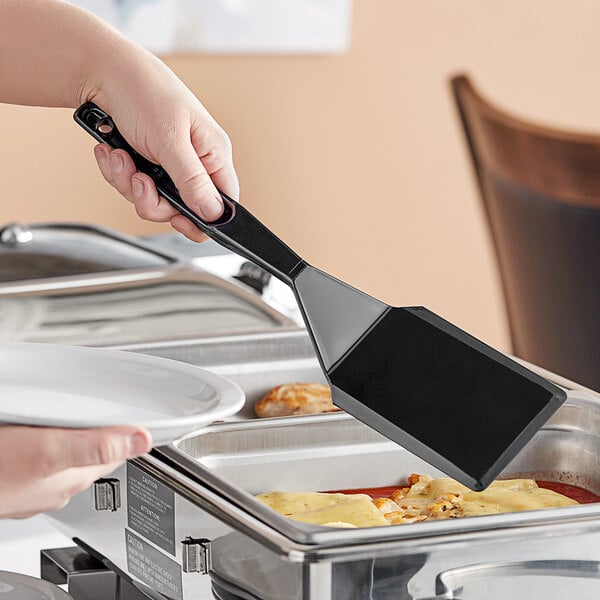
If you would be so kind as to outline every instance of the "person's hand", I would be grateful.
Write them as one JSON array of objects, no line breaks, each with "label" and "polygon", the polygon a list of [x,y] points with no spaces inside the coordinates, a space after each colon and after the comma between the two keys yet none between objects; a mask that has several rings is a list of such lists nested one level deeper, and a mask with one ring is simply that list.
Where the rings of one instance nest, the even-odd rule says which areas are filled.
[{"label": "person's hand", "polygon": [[0,518],[25,518],[38,513],[63,508],[72,496],[84,490],[96,480],[111,473],[124,461],[149,451],[151,447],[151,436],[146,430],[136,427],[124,426],[89,429],[65,429],[6,425],[0,427]]},{"label": "person's hand", "polygon": [[[122,41],[117,50],[119,59],[103,77],[86,99],[94,102],[110,114],[122,134],[135,149],[151,161],[163,166],[173,180],[187,206],[208,222],[215,221],[221,214],[224,206],[216,188],[237,200],[239,196],[239,186],[233,163],[231,143],[227,135],[200,102],[172,71],[157,58],[127,41]],[[95,156],[104,178],[133,203],[140,217],[153,221],[170,221],[174,228],[192,240],[201,241],[207,238],[189,220],[181,215],[159,196],[151,177],[137,172],[131,158],[124,150],[112,150],[106,143],[95,147]],[[104,60],[110,65],[109,57]]]},{"label": "person's hand", "polygon": [[[238,181],[233,165],[231,145],[228,137],[193,94],[164,63],[92,14],[67,2],[55,0],[1,0],[0,5],[0,41],[1,71],[0,102],[31,105],[75,107],[92,100],[109,114],[131,146],[151,161],[164,167],[178,188],[185,203],[207,221],[215,221],[222,214],[222,202],[215,186],[234,199],[239,197]],[[99,146],[95,152],[102,174],[120,193],[133,202],[140,216],[151,221],[171,221],[173,227],[192,239],[200,241],[205,238],[194,225],[158,197],[154,183],[144,175],[136,174],[131,158],[123,151],[111,152],[107,146]]]}]

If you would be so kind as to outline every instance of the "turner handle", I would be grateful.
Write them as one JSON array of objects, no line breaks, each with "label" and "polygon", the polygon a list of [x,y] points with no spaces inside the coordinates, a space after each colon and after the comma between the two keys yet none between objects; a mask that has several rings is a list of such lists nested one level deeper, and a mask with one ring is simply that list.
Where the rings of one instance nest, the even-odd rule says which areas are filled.
[{"label": "turner handle", "polygon": [[223,246],[259,265],[274,276],[291,285],[297,275],[306,264],[303,260],[239,203],[219,191],[224,204],[224,212],[218,220],[208,223],[185,204],[173,182],[164,169],[148,160],[136,151],[131,146],[120,133],[109,115],[90,101],[78,108],[74,114],[74,120],[96,139],[116,149],[123,149],[130,154],[138,171],[150,176],[155,183],[158,191],[172,206],[191,221],[208,236]]}]

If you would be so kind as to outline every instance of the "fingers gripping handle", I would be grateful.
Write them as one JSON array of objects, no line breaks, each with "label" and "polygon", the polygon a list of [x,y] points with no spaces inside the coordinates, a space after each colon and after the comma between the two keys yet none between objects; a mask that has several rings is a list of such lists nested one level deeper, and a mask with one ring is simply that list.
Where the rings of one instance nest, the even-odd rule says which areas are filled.
[{"label": "fingers gripping handle", "polygon": [[93,103],[86,103],[77,109],[74,115],[75,121],[101,143],[106,143],[113,148],[126,150],[132,158],[138,171],[150,176],[155,183],[158,191],[173,207],[190,220],[201,230],[221,245],[254,262],[282,281],[291,284],[306,263],[247,210],[228,196],[219,191],[224,203],[224,211],[220,218],[211,222],[205,221],[185,204],[173,182],[163,168],[153,163],[134,150],[120,133],[109,115]]}]

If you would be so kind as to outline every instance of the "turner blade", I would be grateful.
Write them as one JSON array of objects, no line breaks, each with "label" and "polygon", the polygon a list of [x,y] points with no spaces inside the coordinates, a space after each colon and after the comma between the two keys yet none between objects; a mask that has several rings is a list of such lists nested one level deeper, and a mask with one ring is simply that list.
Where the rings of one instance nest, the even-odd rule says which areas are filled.
[{"label": "turner blade", "polygon": [[472,489],[481,490],[494,480],[567,397],[564,391],[423,307],[393,308],[309,265],[296,276],[294,286],[299,305],[332,390],[334,404]]},{"label": "turner blade", "polygon": [[307,265],[295,278],[294,289],[301,312],[325,370],[330,369],[356,342],[389,307],[384,303],[358,290],[311,266]]}]

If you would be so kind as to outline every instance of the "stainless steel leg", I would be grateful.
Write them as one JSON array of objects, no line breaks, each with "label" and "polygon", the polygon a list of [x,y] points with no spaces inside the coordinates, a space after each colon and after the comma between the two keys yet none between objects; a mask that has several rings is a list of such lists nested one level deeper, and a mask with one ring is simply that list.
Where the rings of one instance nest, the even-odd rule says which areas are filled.
[{"label": "stainless steel leg", "polygon": [[78,547],[73,547],[42,550],[40,555],[41,565],[41,578],[57,585],[67,585],[68,593],[76,600],[148,600],[150,597],[124,578],[119,576],[100,561]]},{"label": "stainless steel leg", "polygon": [[302,600],[334,600],[332,585],[332,565],[329,563],[312,563],[305,566],[303,573]]},{"label": "stainless steel leg", "polygon": [[116,574],[107,568],[99,561],[77,547],[42,550],[40,555],[41,565],[41,578],[52,583],[59,585],[67,584],[69,594],[76,600],[108,600],[113,599],[118,600],[118,579]]}]

